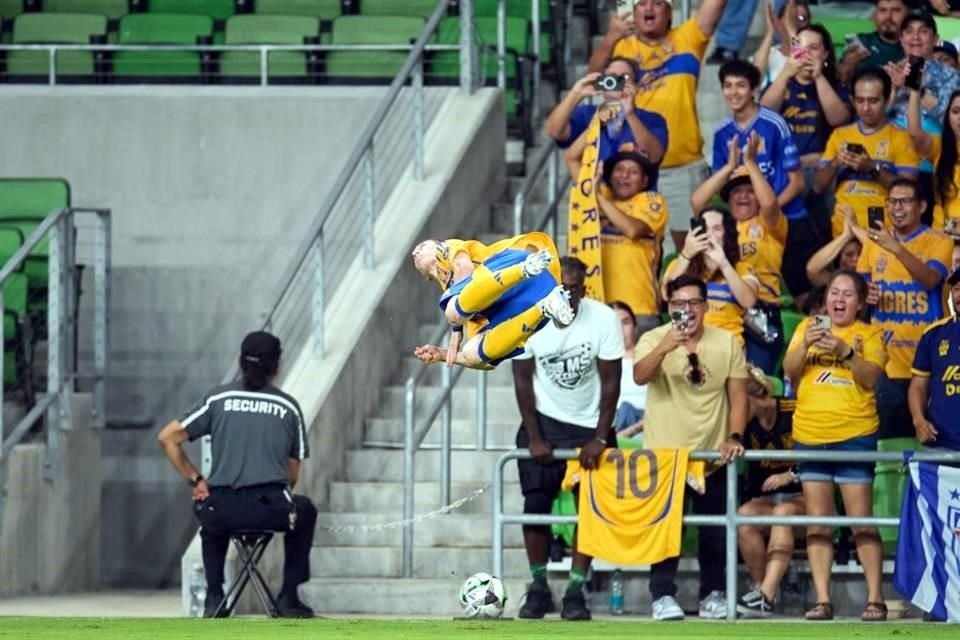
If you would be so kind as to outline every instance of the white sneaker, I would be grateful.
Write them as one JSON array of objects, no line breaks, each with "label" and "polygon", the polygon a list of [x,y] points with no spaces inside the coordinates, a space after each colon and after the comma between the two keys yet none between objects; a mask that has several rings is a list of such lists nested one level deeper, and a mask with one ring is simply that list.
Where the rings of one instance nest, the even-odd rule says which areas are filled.
[{"label": "white sneaker", "polygon": [[726,617],[727,613],[727,604],[724,592],[714,590],[707,597],[700,601],[699,612],[699,617],[710,619],[721,619]]},{"label": "white sneaker", "polygon": [[569,295],[567,291],[561,286],[557,286],[543,299],[541,300],[539,304],[544,316],[554,321],[556,325],[562,328],[570,325],[574,319],[574,312],[570,304]]},{"label": "white sneaker", "polygon": [[683,620],[685,616],[684,612],[673,596],[665,595],[653,602],[652,609],[652,619],[659,621],[676,621]]},{"label": "white sneaker", "polygon": [[524,278],[530,278],[540,274],[548,267],[553,260],[552,254],[547,250],[542,250],[538,252],[530,254],[525,260],[522,267],[522,274]]}]

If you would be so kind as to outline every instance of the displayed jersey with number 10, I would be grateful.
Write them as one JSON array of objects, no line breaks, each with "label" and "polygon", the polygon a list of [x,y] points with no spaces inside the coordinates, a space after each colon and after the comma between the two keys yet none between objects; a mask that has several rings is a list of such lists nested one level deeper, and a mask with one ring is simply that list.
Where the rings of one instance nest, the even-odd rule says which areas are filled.
[{"label": "displayed jersey with number 10", "polygon": [[577,459],[569,460],[562,488],[569,490],[579,483],[578,516],[578,544],[580,552],[614,563],[630,565],[655,563],[680,554],[685,486],[688,482],[701,493],[704,486],[704,462],[688,460],[689,449],[637,450],[606,449],[596,470],[582,469]]}]

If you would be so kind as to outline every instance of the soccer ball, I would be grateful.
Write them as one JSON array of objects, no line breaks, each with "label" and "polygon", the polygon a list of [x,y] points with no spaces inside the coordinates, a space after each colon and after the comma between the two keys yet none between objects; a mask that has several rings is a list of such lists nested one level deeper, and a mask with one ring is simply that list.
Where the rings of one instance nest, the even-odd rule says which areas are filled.
[{"label": "soccer ball", "polygon": [[460,591],[459,600],[464,609],[465,616],[469,618],[498,618],[502,616],[507,599],[506,591],[501,580],[486,573],[481,572],[470,576],[464,583]]}]

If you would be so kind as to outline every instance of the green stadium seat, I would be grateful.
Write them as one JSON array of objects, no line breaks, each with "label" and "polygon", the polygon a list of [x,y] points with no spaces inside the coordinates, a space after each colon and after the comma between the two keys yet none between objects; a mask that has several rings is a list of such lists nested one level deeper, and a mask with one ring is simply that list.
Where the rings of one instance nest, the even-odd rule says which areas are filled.
[{"label": "green stadium seat", "polygon": [[951,41],[960,38],[960,19],[949,16],[940,16],[938,15],[934,17],[937,27],[937,33],[942,40]]},{"label": "green stadium seat", "polygon": [[[408,16],[375,16],[345,15],[333,19],[331,44],[395,44],[408,45],[418,38],[427,23],[422,17]],[[400,70],[409,54],[405,51],[331,51],[325,56],[326,76],[334,82],[357,80],[366,82],[392,80]]]},{"label": "green stadium seat", "polygon": [[113,20],[118,19],[130,12],[128,0],[43,0],[43,11],[49,13],[86,13],[103,15]]},{"label": "green stadium seat", "polygon": [[331,21],[342,14],[342,8],[340,0],[256,0],[253,11],[258,14],[269,14],[311,16],[326,21]]},{"label": "green stadium seat", "polygon": [[436,8],[437,4],[436,0],[360,0],[358,13],[362,15],[401,16],[416,16],[428,18]]},{"label": "green stadium seat", "polygon": [[[553,30],[550,0],[539,0],[539,20],[541,25],[540,42],[540,61],[543,65],[552,63],[553,45]],[[522,18],[532,22],[532,3],[528,0],[506,0],[506,17]],[[497,7],[499,0],[474,0],[475,16],[480,17],[497,17]]]},{"label": "green stadium seat", "polygon": [[[290,44],[319,43],[320,19],[316,17],[246,14],[234,16],[226,21],[225,44]],[[268,81],[306,81],[310,76],[310,59],[316,57],[305,52],[285,51],[274,51],[268,57]],[[220,56],[220,75],[225,78],[244,78],[259,83],[260,71],[260,56],[259,52],[225,51]]]},{"label": "green stadium seat", "polygon": [[845,47],[845,36],[848,35],[873,32],[876,28],[872,20],[857,18],[835,17],[816,19],[816,22],[822,25],[829,32],[834,45],[835,52],[838,58]]},{"label": "green stadium seat", "polygon": [[781,318],[783,326],[783,330],[784,346],[782,350],[776,367],[774,372],[780,372],[784,355],[788,346],[797,327],[806,316],[802,313],[789,309],[781,309]]},{"label": "green stadium seat", "polygon": [[[104,15],[57,13],[24,13],[17,17],[14,23],[12,42],[16,44],[85,44],[105,42],[108,28],[107,19]],[[49,71],[49,54],[44,51],[8,51],[6,60],[8,80],[34,80],[46,82]],[[89,51],[60,51],[56,57],[56,71],[59,81],[83,80],[90,81],[97,74],[97,54]]]},{"label": "green stadium seat", "polygon": [[[4,370],[3,381],[5,389],[14,386],[21,386],[29,369],[26,361],[26,354],[30,352],[30,345],[25,344],[21,328],[27,316],[28,290],[28,280],[25,274],[16,272],[9,275],[3,284],[4,308]],[[0,235],[5,233],[0,229]]]},{"label": "green stadium seat", "polygon": [[22,13],[24,8],[23,4],[23,0],[0,0],[0,19],[6,20],[10,20]]},{"label": "green stadium seat", "polygon": [[[876,462],[875,479],[873,487],[873,512],[876,517],[888,517],[899,516],[908,478],[906,470],[900,462]],[[920,443],[914,438],[903,437],[897,438],[882,439],[878,441],[877,450],[881,452],[889,452],[912,451],[921,449]],[[895,554],[897,542],[898,527],[878,527],[883,545],[885,556],[891,556]]]},{"label": "green stadium seat", "polygon": [[152,13],[172,13],[202,15],[208,16],[218,20],[225,20],[236,13],[236,6],[234,0],[149,0],[148,11]]},{"label": "green stadium seat", "polygon": [[[70,206],[71,199],[69,183],[61,179],[0,179],[0,225],[18,228],[26,240],[42,220],[54,210]],[[47,285],[47,263],[48,249],[46,241],[42,241],[34,249],[26,261],[24,269],[28,279],[31,291],[31,304],[40,304],[39,298],[32,292],[45,292]]]},{"label": "green stadium seat", "polygon": [[[184,14],[139,13],[126,15],[120,21],[118,42],[122,44],[183,45],[203,44],[212,42],[214,27],[213,19],[208,16]],[[113,77],[121,81],[148,82],[196,82],[201,80],[204,68],[202,53],[191,51],[117,51],[113,57]]]}]

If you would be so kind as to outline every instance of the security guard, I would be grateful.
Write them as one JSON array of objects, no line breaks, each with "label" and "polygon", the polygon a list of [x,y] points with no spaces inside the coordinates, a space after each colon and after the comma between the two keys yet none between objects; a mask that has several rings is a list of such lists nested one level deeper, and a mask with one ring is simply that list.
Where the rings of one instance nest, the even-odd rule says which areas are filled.
[{"label": "security guard", "polygon": [[[290,490],[296,483],[301,463],[309,454],[303,415],[296,400],[271,384],[278,371],[281,352],[281,340],[267,332],[257,331],[247,335],[242,342],[239,362],[242,376],[240,381],[213,388],[178,420],[173,420],[162,429],[158,438],[165,453],[177,471],[193,488],[194,511],[201,524],[202,552],[208,588],[203,616],[212,618],[223,599],[224,566],[231,532],[246,529],[264,529],[285,532],[284,582],[278,598],[279,613],[283,617],[311,618],[314,612],[299,600],[296,587],[309,578],[309,558],[317,515],[317,510],[306,496],[291,496]],[[207,435],[212,436],[212,466],[209,478],[204,478],[183,452],[182,443]]]}]

